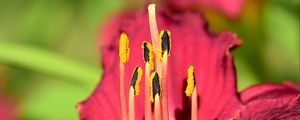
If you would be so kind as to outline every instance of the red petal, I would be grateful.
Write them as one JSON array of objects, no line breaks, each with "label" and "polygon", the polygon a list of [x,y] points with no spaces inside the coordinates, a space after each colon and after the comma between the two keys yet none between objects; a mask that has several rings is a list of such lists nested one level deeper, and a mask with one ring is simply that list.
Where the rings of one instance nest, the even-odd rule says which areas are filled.
[{"label": "red petal", "polygon": [[5,85],[6,80],[4,80],[0,79],[0,119],[3,120],[14,120],[18,119],[19,115],[18,117],[16,108],[17,102],[9,97],[10,96],[5,95],[4,91],[4,87],[6,84]]},{"label": "red petal", "polygon": [[217,10],[221,12],[230,17],[234,17],[238,16],[241,12],[243,6],[245,2],[245,0],[166,0],[168,4],[176,8],[177,9],[183,9],[187,8],[189,9],[193,9],[196,7],[212,8]]},{"label": "red petal", "polygon": [[[160,12],[157,16],[159,30],[166,29],[170,30],[172,35],[172,48],[168,66],[169,105],[170,111],[170,119],[187,119],[190,115],[190,111],[184,91],[186,83],[186,70],[190,64],[195,66],[196,84],[200,100],[200,104],[199,119],[228,118],[233,116],[234,112],[240,105],[236,95],[236,81],[235,70],[233,64],[233,59],[229,53],[229,49],[239,45],[240,41],[236,38],[234,34],[226,32],[216,36],[210,34],[206,29],[207,25],[199,14],[186,13],[175,15],[171,15]],[[141,49],[142,40],[150,40],[150,36],[148,16],[145,12],[139,15],[130,14],[119,17],[109,23],[102,32],[101,46],[104,71],[103,79],[92,96],[78,106],[81,119],[88,119],[93,120],[110,118],[111,120],[120,119],[120,112],[118,94],[118,74],[119,69],[118,50],[118,44],[120,33],[126,32],[130,40],[130,59],[125,69],[126,89],[129,90],[130,78],[135,66],[144,66]],[[143,119],[144,113],[144,95],[141,91],[141,95],[136,98],[136,117],[138,120]],[[144,90],[144,82],[141,82],[141,89]]]},{"label": "red petal", "polygon": [[248,103],[239,113],[237,117],[237,119],[246,120],[259,120],[257,119],[266,120],[299,120],[300,118],[300,94],[297,95],[299,96],[281,98],[275,99],[261,99]]},{"label": "red petal", "polygon": [[15,101],[10,100],[12,99],[8,99],[4,96],[1,96],[1,92],[0,94],[0,116],[1,120],[13,120],[17,119],[16,109],[16,105]]},{"label": "red petal", "polygon": [[300,86],[289,82],[287,82],[283,84],[267,84],[257,85],[249,88],[240,93],[240,97],[242,102],[245,103],[245,104],[250,102],[253,101],[261,99],[271,99],[282,98],[287,97],[294,96],[300,93]]}]

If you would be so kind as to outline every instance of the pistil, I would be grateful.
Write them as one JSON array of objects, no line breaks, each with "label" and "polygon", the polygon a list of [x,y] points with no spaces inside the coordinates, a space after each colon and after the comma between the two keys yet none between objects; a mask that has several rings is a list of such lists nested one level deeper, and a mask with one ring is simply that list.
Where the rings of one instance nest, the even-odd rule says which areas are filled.
[{"label": "pistil", "polygon": [[150,30],[152,43],[153,47],[153,50],[155,54],[155,69],[161,77],[162,70],[161,61],[160,62],[158,54],[159,48],[159,37],[157,25],[156,21],[155,4],[151,4],[148,6],[149,22]]},{"label": "pistil", "polygon": [[197,120],[198,116],[198,106],[197,93],[195,81],[194,67],[192,66],[191,65],[188,69],[188,74],[187,85],[185,93],[186,93],[186,96],[191,96],[192,105],[191,108],[191,117],[192,119],[190,120]]},{"label": "pistil", "polygon": [[143,57],[145,64],[145,120],[152,120],[151,102],[150,95],[151,94],[150,87],[150,82],[149,77],[150,79],[150,73],[154,68],[154,56],[153,49],[152,45],[148,42],[144,41],[142,44]]},{"label": "pistil", "polygon": [[125,87],[124,76],[124,72],[125,66],[124,65],[128,62],[129,58],[130,49],[129,48],[129,41],[127,35],[124,33],[122,33],[120,37],[119,48],[119,49],[120,67],[119,65],[120,69],[119,84],[120,95],[119,97],[120,101],[120,105],[122,117],[122,120],[126,120],[128,119],[128,115],[126,102]]},{"label": "pistil", "polygon": [[139,95],[140,89],[139,83],[140,83],[142,75],[142,71],[141,67],[136,67],[136,68],[133,73],[131,81],[131,86],[129,92],[129,120],[135,120],[134,101],[135,101],[134,96],[135,96]]},{"label": "pistil", "polygon": [[[163,72],[165,72],[165,77],[167,74],[166,69],[167,68],[167,64],[164,64],[165,66],[162,65],[163,63],[163,61],[159,59],[162,59],[162,56],[160,50],[161,50],[161,46],[162,44],[158,41],[160,41],[158,31],[156,20],[155,8],[155,4],[150,4],[148,7],[149,20],[149,24],[150,28],[152,42],[154,50],[155,56],[155,70],[158,72],[159,76],[163,76]],[[162,105],[161,103],[162,110],[163,120],[168,120],[168,108],[167,87],[167,83],[166,79],[164,80],[160,79],[160,81],[162,85],[162,92],[163,90],[162,97]],[[164,66],[165,68],[163,68]]]}]

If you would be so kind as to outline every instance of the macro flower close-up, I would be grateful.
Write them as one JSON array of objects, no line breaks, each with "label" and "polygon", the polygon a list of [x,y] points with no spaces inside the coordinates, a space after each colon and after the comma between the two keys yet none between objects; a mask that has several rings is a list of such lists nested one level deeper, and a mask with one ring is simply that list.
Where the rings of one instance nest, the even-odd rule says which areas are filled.
[{"label": "macro flower close-up", "polygon": [[65,0],[57,1],[32,1],[16,0],[9,2],[0,0],[0,16],[5,19],[0,20],[0,53],[0,120],[92,120],[296,120],[300,119],[300,78],[299,21],[299,15],[300,2],[295,2],[280,0],[182,0],[140,1],[104,0],[72,1]]},{"label": "macro flower close-up", "polygon": [[[276,119],[282,118],[295,119],[300,118],[300,113],[298,110],[300,107],[300,88],[297,84],[290,83],[279,85],[267,85],[255,86],[239,93],[236,87],[236,71],[230,51],[239,46],[241,42],[234,33],[228,32],[223,32],[216,35],[209,32],[206,27],[207,23],[200,14],[191,13],[190,11],[179,13],[171,13],[166,10],[155,13],[155,5],[153,4],[148,6],[148,11],[141,11],[137,16],[135,13],[127,14],[113,20],[104,28],[102,41],[100,43],[102,54],[104,70],[104,75],[102,81],[91,96],[77,107],[80,115],[81,119],[103,119],[107,118],[114,119],[131,119],[130,105],[134,104],[135,113],[133,118],[150,120],[152,115],[151,110],[147,111],[147,106],[145,102],[150,96],[146,92],[140,96],[136,97],[135,103],[127,103],[129,107],[127,109],[126,102],[130,97],[127,91],[122,97],[123,92],[130,89],[130,82],[131,72],[135,66],[147,66],[147,61],[143,62],[142,56],[145,54],[140,47],[143,40],[152,40],[155,63],[155,69],[162,78],[160,78],[160,106],[161,111],[154,111],[155,119],[168,119],[174,120],[197,119],[253,119],[265,118]],[[197,88],[195,96],[197,100],[195,101],[189,99],[183,91],[187,85],[186,82],[187,77],[185,69],[190,65],[194,65],[196,70],[193,74],[194,84],[192,89]],[[128,42],[126,48],[131,50],[125,52],[127,58],[126,63],[122,63],[122,40],[126,38],[117,37],[126,33],[128,36]],[[140,86],[142,90],[151,89],[146,85],[150,78],[146,76]],[[196,111],[193,111],[193,102],[197,102],[199,106],[196,105]],[[282,106],[287,111],[277,111],[272,109],[279,109]],[[159,37],[157,29],[162,31]],[[149,72],[149,68],[144,68],[145,72]],[[167,52],[172,55],[165,55],[163,51]],[[262,104],[261,109],[254,109]],[[124,101],[125,110],[121,108]],[[167,101],[163,102],[166,95]],[[163,42],[166,39],[171,42]],[[151,113],[147,117],[148,112]],[[159,114],[158,118],[155,114]],[[157,45],[158,50],[155,49]],[[123,80],[123,82],[118,81]]]}]

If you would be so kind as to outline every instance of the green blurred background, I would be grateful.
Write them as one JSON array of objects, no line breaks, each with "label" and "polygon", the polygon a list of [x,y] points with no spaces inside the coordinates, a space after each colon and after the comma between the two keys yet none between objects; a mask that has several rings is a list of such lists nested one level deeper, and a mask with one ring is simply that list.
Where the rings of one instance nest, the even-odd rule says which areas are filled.
[{"label": "green blurred background", "polygon": [[[14,108],[17,113],[18,119],[27,120],[73,120],[78,119],[75,105],[89,96],[97,84],[102,73],[96,39],[98,30],[103,23],[110,15],[126,9],[131,6],[126,1],[122,0],[0,0],[0,92],[0,101],[5,98],[14,102]],[[236,32],[239,38],[243,40],[244,44],[233,52],[238,73],[238,85],[239,91],[254,84],[266,82],[281,82],[285,80],[291,80],[300,84],[299,63],[299,14],[300,0],[248,0],[240,17],[236,19],[228,19],[214,10],[204,9],[203,13],[210,26],[210,30],[216,33],[226,30]]]}]

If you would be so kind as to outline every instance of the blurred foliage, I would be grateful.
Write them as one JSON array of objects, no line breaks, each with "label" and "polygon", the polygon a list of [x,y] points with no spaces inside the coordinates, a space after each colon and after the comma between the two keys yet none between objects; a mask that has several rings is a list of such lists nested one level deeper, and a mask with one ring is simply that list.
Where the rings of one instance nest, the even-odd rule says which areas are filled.
[{"label": "blurred foliage", "polygon": [[122,2],[118,0],[111,0],[109,1],[101,0],[12,0],[0,0],[0,57],[1,73],[5,73],[0,78],[6,81],[5,87],[7,92],[17,100],[19,104],[19,112],[22,119],[34,120],[37,119],[49,120],[66,119],[78,119],[75,107],[78,102],[83,100],[90,95],[97,84],[98,84],[101,73],[99,62],[99,58],[96,37],[100,23],[110,14],[122,7]]},{"label": "blurred foliage", "polygon": [[211,30],[215,32],[219,32],[228,30],[237,33],[237,36],[244,42],[241,46],[233,52],[235,56],[238,75],[238,89],[242,90],[254,84],[266,82],[282,82],[288,80],[290,80],[300,84],[300,64],[299,60],[300,54],[299,45],[299,14],[300,2],[297,0],[267,0],[263,1],[259,0],[248,0],[241,16],[237,19],[227,19],[220,15],[216,12],[206,11],[204,15],[208,20]]},{"label": "blurred foliage", "polygon": [[[22,119],[30,120],[41,119],[45,120],[70,119],[78,119],[75,107],[78,102],[83,100],[90,95],[95,87],[98,83],[102,72],[99,65],[100,61],[96,38],[99,27],[111,14],[126,8],[126,1],[116,0],[0,0],[0,79],[5,81],[5,91],[18,102],[18,111]],[[212,10],[208,10],[204,11],[204,15],[208,22],[212,31],[216,33],[226,30],[236,32],[238,37],[242,39],[244,44],[233,52],[238,73],[238,88],[241,90],[251,85],[264,82],[281,82],[285,80],[291,80],[300,83],[299,46],[299,14],[300,0],[248,0],[241,16],[236,19],[229,19]]]}]

